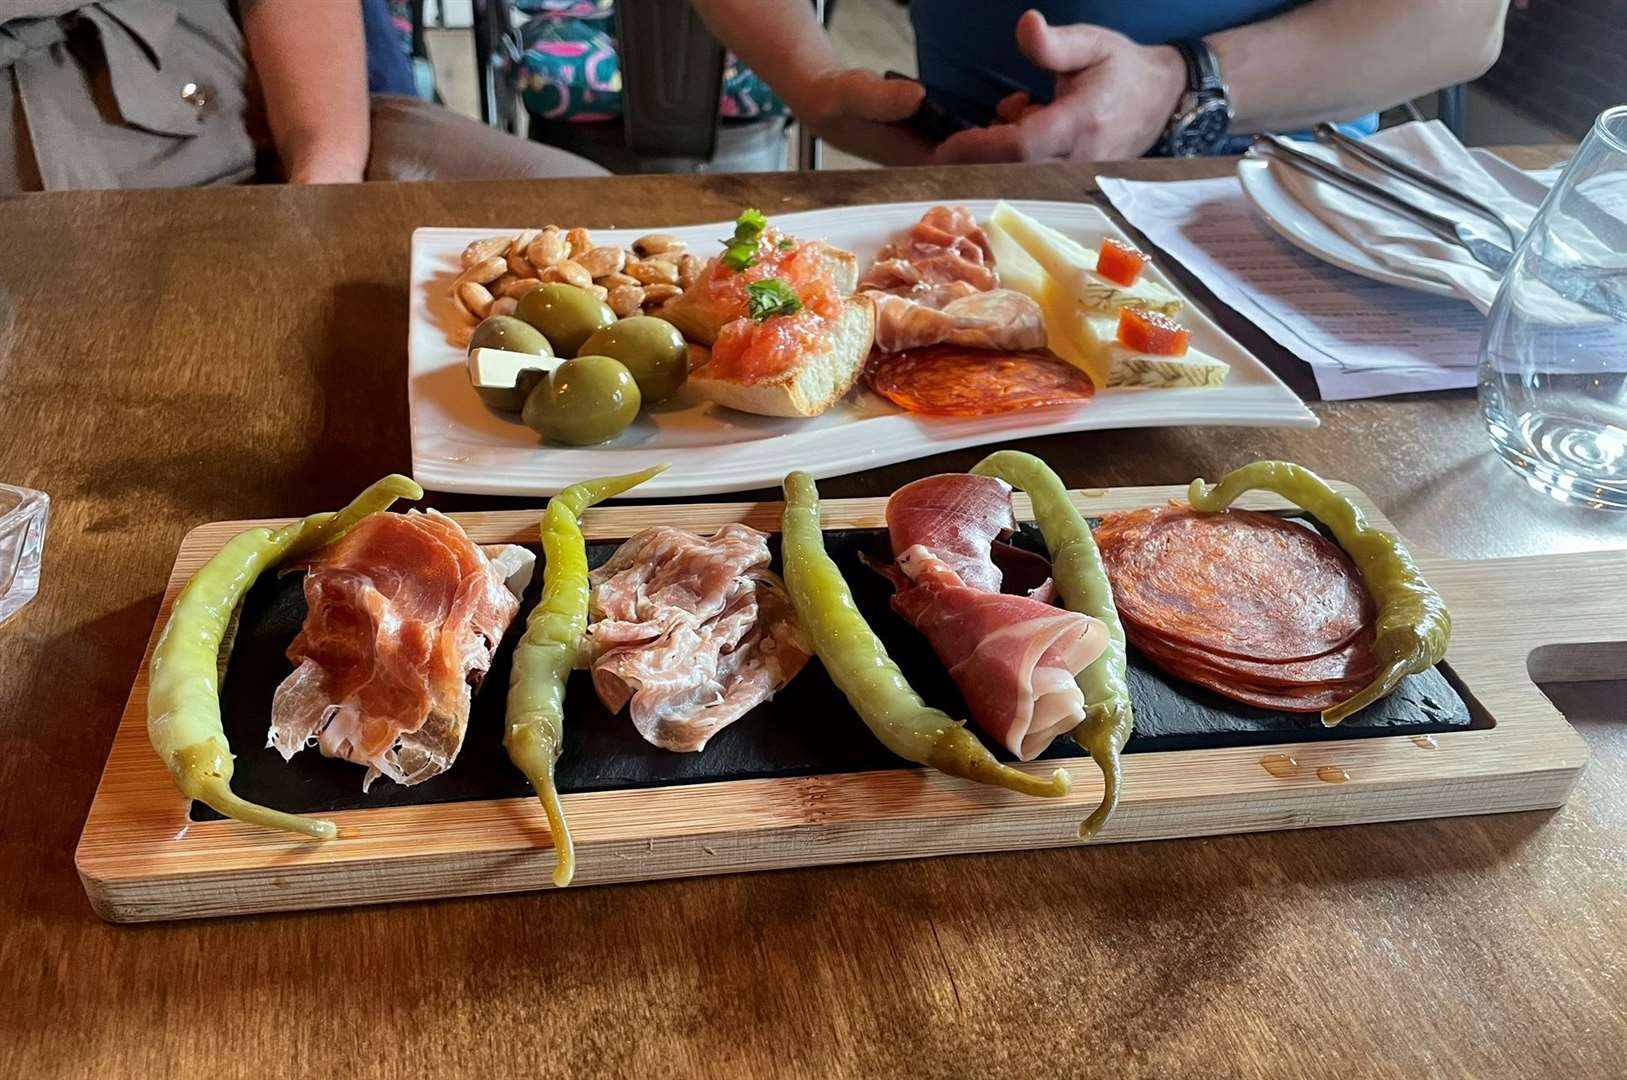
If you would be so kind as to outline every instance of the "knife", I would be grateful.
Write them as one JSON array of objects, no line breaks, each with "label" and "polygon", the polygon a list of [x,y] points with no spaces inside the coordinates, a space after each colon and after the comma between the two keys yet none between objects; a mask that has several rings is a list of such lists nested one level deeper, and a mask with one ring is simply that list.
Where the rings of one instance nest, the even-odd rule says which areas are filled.
[{"label": "knife", "polygon": [[1475,235],[1464,225],[1403,200],[1389,191],[1357,175],[1300,150],[1281,137],[1269,133],[1256,136],[1252,145],[1257,149],[1269,147],[1271,155],[1287,165],[1410,220],[1444,241],[1463,247],[1477,261],[1501,277],[1512,260],[1512,252]]},{"label": "knife", "polygon": [[1355,157],[1373,167],[1415,185],[1497,224],[1508,236],[1510,252],[1517,247],[1525,232],[1524,227],[1493,207],[1453,188],[1440,180],[1375,146],[1348,136],[1332,125],[1324,123],[1316,125],[1313,132],[1318,140]]}]

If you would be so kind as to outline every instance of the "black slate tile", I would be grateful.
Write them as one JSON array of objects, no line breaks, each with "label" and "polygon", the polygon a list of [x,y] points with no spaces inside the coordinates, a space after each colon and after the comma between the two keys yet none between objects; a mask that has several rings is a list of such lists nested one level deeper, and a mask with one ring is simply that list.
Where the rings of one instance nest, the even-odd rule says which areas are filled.
[{"label": "black slate tile", "polygon": [[[403,788],[381,777],[366,795],[360,789],[364,768],[304,750],[287,763],[265,743],[273,691],[292,669],[284,654],[305,616],[301,574],[264,577],[247,595],[221,692],[225,730],[237,756],[234,787],[242,797],[287,811],[310,812],[526,796],[530,786],[508,761],[501,745],[503,705],[513,646],[540,589],[540,569],[473,705],[465,745],[453,769],[419,785]],[[575,672],[569,686],[566,746],[557,772],[564,793],[755,778],[825,774],[909,767],[884,749],[853,712],[815,660],[780,695],[714,737],[702,754],[676,754],[648,745],[625,717],[611,716],[600,706],[585,672]],[[1408,678],[1398,692],[1334,729],[1325,729],[1315,715],[1285,714],[1242,705],[1165,676],[1132,650],[1130,685],[1138,726],[1127,753],[1438,732],[1470,726],[1470,714],[1462,698],[1439,670]],[[884,530],[827,531],[826,546],[853,588],[856,601],[910,681],[929,703],[964,717],[964,702],[923,638],[891,611],[889,582],[863,564],[861,554],[887,557]],[[1032,568],[1020,556],[1002,557],[1012,588],[1031,586]],[[1036,531],[1027,526],[1012,539],[1017,547],[1044,552]],[[1071,739],[1060,738],[1043,757],[1073,757],[1082,753]],[[589,544],[590,564],[599,566],[616,549],[616,542]],[[219,816],[195,803],[192,816],[201,821]],[[778,561],[778,536],[770,542]]]}]

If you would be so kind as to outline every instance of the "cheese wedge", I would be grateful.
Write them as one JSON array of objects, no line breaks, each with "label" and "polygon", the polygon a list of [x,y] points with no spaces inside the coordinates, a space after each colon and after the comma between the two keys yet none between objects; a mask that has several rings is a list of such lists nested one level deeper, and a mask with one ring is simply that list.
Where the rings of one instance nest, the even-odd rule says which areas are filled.
[{"label": "cheese wedge", "polygon": [[[1048,275],[1040,272],[1041,284],[1037,294],[1032,297],[1040,304],[1046,325],[1048,348],[1062,359],[1086,372],[1097,389],[1107,387],[1110,373],[1110,360],[1104,340],[1087,312],[1064,287]],[[1116,333],[1116,325],[1108,328],[1108,338]]]},{"label": "cheese wedge", "polygon": [[989,241],[1001,287],[1012,289],[1039,301],[1045,275],[1044,270],[1010,234],[991,220],[984,230]]},{"label": "cheese wedge", "polygon": [[489,406],[500,411],[521,412],[530,391],[564,361],[560,358],[489,348],[478,348],[469,353],[466,361],[469,378],[477,393]]},{"label": "cheese wedge", "polygon": [[1152,355],[1131,350],[1118,340],[1116,320],[1111,318],[1091,318],[1086,320],[1101,346],[1095,365],[1102,371],[1099,382],[1097,372],[1088,366],[1086,370],[1099,387],[1215,387],[1221,385],[1229,373],[1229,365],[1192,347],[1180,357]]},{"label": "cheese wedge", "polygon": [[[1087,373],[1096,387],[1142,387],[1220,386],[1229,372],[1229,365],[1192,348],[1182,357],[1167,357],[1135,352],[1117,340],[1117,316],[1102,314],[1131,304],[1103,307],[1089,301],[1103,294],[1098,291],[1083,299],[1061,281],[1002,225],[1019,216],[1062,242],[1062,254],[1074,261],[1086,260],[1094,268],[1095,254],[1001,203],[985,229],[1003,287],[1014,289],[1039,302],[1045,319],[1049,350]],[[1159,286],[1152,286],[1166,294],[1178,309],[1181,299]],[[1138,281],[1132,289],[1153,283]],[[1102,288],[1123,289],[1104,282]],[[1065,261],[1062,269],[1078,268]]]},{"label": "cheese wedge", "polygon": [[1144,274],[1128,287],[1112,282],[1097,273],[1097,255],[1074,240],[1024,214],[1002,201],[991,214],[987,229],[996,257],[996,267],[1004,281],[1008,271],[993,238],[997,230],[1024,250],[1034,263],[1066,289],[1077,301],[1093,311],[1106,314],[1127,307],[1156,311],[1171,315],[1178,313],[1184,304],[1179,296]]}]

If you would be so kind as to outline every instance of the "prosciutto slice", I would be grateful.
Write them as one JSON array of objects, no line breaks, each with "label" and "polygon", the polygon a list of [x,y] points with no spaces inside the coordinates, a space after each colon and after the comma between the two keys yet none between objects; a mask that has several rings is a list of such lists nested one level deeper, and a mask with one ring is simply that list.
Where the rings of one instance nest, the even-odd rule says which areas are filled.
[{"label": "prosciutto slice", "polygon": [[969,209],[962,207],[940,206],[931,208],[902,239],[890,242],[878,252],[877,259],[859,283],[859,288],[891,292],[955,282],[966,282],[980,292],[995,288],[998,282],[991,245]]},{"label": "prosciutto slice", "polygon": [[370,515],[309,563],[303,587],[309,614],[286,655],[298,666],[275,691],[268,742],[287,759],[314,742],[323,754],[367,766],[364,791],[379,774],[408,786],[442,773],[456,758],[466,730],[472,693],[489,668],[498,643],[520,605],[504,578],[535,561],[525,549],[504,546],[489,556],[452,519],[431,511]]},{"label": "prosciutto slice", "polygon": [[1016,528],[1009,485],[997,479],[967,474],[944,474],[919,480],[896,491],[887,505],[886,518],[896,563],[888,575],[897,587],[892,607],[926,637],[962,692],[973,717],[984,730],[1021,760],[1033,759],[1059,734],[1075,727],[1084,717],[1084,702],[1075,677],[1102,654],[1109,642],[1105,625],[1090,616],[1051,606],[1049,580],[1026,596],[1001,593],[1002,576],[990,553],[997,537]]},{"label": "prosciutto slice", "polygon": [[910,585],[893,596],[893,608],[924,634],[963,694],[973,717],[986,732],[1021,760],[1032,760],[1058,735],[1075,728],[1084,719],[1084,700],[1075,676],[1103,653],[1109,640],[1100,620],[1046,604],[1035,598],[987,591],[966,585],[948,565],[922,545],[908,548],[897,564]]},{"label": "prosciutto slice", "polygon": [[971,348],[1010,351],[1044,348],[1047,340],[1042,310],[1036,302],[1019,292],[1000,289],[990,242],[967,207],[932,207],[905,237],[884,246],[858,286],[875,303],[877,318],[875,347],[884,352],[897,352],[937,344],[956,344]]},{"label": "prosciutto slice", "polygon": [[982,292],[968,289],[964,282],[901,295],[879,292],[868,293],[876,309],[875,347],[884,352],[898,352],[940,343],[989,350],[1016,351],[1044,348],[1048,339],[1042,311],[1037,303],[1027,296],[1006,288]]},{"label": "prosciutto slice", "polygon": [[766,534],[739,524],[728,524],[709,539],[665,525],[639,532],[591,575],[590,621],[578,663],[591,669],[596,693],[612,713],[628,707],[635,728],[650,743],[674,751],[701,751],[712,736],[778,691],[802,668],[812,654],[781,580],[770,570]]},{"label": "prosciutto slice", "polygon": [[1003,578],[990,553],[993,540],[1017,529],[1011,501],[1011,486],[996,478],[967,474],[941,474],[915,481],[897,490],[888,501],[884,514],[895,559],[900,559],[909,548],[924,546],[968,587],[999,593]]}]

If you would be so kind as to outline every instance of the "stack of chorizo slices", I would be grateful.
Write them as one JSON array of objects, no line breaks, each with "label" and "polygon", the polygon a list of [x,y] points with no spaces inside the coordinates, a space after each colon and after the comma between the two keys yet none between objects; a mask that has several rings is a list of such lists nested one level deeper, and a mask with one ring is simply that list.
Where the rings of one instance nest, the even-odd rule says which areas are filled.
[{"label": "stack of chorizo slices", "polygon": [[1355,566],[1337,545],[1300,521],[1244,510],[1205,514],[1180,504],[1106,515],[1095,533],[1129,643],[1167,673],[1248,705],[1290,712],[1319,712],[1346,699],[1372,679],[1377,667],[1372,651],[1375,610]]}]

